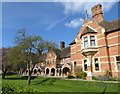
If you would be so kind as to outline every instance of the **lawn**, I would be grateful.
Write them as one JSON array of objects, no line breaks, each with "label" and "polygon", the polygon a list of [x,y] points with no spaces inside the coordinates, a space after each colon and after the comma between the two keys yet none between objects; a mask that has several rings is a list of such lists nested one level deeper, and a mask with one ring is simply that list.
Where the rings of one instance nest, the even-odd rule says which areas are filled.
[{"label": "lawn", "polygon": [[88,81],[71,80],[59,79],[44,77],[46,78],[42,77],[33,77],[32,80],[31,84],[29,86],[25,83],[27,83],[27,77],[23,77],[18,75],[13,75],[15,76],[6,76],[6,79],[3,79],[2,83],[4,84],[6,83],[10,85],[23,86],[21,87],[28,88],[32,88],[38,90],[40,92],[105,92],[103,91],[108,92],[118,92],[118,83],[108,83],[93,81],[94,82]]}]

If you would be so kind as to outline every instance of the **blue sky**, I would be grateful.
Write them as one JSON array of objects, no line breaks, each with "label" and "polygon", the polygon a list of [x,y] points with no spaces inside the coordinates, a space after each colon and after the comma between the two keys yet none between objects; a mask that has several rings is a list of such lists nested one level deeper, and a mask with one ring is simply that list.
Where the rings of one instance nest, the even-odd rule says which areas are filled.
[{"label": "blue sky", "polygon": [[[85,18],[85,10],[88,10],[89,18],[91,18],[91,7],[100,2],[84,2],[76,3],[74,2],[70,3],[61,2],[63,3],[53,2],[35,2],[37,3],[29,2],[16,2],[18,3],[12,2],[3,2],[2,5],[2,46],[5,47],[9,47],[14,45],[14,38],[16,34],[17,31],[22,28],[25,28],[30,35],[38,35],[42,36],[43,39],[48,40],[54,41],[58,43],[59,46],[60,41],[65,41],[66,45],[67,46],[68,46],[70,42],[74,39],[76,35],[79,31],[82,24]],[[106,21],[110,21],[118,18],[118,4],[117,2],[113,2],[109,3],[108,2],[104,3],[102,1],[104,17]]]}]

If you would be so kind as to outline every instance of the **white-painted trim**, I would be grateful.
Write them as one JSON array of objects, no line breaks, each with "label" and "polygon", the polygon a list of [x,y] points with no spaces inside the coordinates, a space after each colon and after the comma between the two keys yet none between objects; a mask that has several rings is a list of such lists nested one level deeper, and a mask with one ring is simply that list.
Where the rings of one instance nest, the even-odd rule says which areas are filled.
[{"label": "white-painted trim", "polygon": [[88,63],[88,58],[84,58],[86,59],[82,59],[82,67],[84,72],[88,72],[84,70],[84,60],[87,60]]},{"label": "white-painted trim", "polygon": [[96,32],[99,32],[97,30],[92,27],[88,25],[85,25]]},{"label": "white-painted trim", "polygon": [[115,57],[114,55],[115,65],[115,70],[116,72],[120,72],[118,69],[116,58],[116,56],[120,56],[120,55],[116,55]]},{"label": "white-painted trim", "polygon": [[[93,61],[92,65],[93,63],[92,67],[93,65],[93,72],[101,72],[101,68],[100,57],[96,57],[92,58],[92,63]],[[98,58],[99,70],[100,71],[96,71],[95,68],[95,58]]]},{"label": "white-painted trim", "polygon": [[82,27],[87,25],[88,24],[93,22],[91,21],[88,22],[83,24]]}]

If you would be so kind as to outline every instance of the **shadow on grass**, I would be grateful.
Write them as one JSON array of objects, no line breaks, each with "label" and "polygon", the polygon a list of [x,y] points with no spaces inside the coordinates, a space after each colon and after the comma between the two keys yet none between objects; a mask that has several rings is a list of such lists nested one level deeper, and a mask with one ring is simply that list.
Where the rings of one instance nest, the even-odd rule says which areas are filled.
[{"label": "shadow on grass", "polygon": [[[8,77],[3,79],[8,80],[27,80],[28,78],[28,76],[22,76],[18,77],[11,77],[10,78]],[[36,76],[32,76],[31,79],[32,80],[38,77]]]},{"label": "shadow on grass", "polygon": [[41,82],[33,84],[33,85],[37,85],[45,83],[49,80],[51,79],[49,78],[46,79],[41,81]]}]

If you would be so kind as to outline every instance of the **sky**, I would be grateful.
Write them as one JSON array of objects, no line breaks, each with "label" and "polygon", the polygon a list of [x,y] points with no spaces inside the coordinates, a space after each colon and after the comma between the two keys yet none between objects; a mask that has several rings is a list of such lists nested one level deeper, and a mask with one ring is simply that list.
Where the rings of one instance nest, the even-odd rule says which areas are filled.
[{"label": "sky", "polygon": [[88,15],[91,20],[92,20],[91,8],[96,4],[100,3],[103,7],[103,14],[106,21],[111,21],[118,18],[118,3],[116,2],[104,2],[100,1],[102,2],[4,2],[2,4],[2,47],[11,47],[15,45],[14,43],[14,39],[18,30],[22,28],[25,28],[28,34],[29,33],[31,35],[39,35],[44,39],[50,41],[55,41],[59,46],[60,42],[60,41],[64,41],[67,47],[71,43],[76,36],[80,29],[84,21],[85,17],[86,13],[85,15],[86,10],[88,11]]}]

